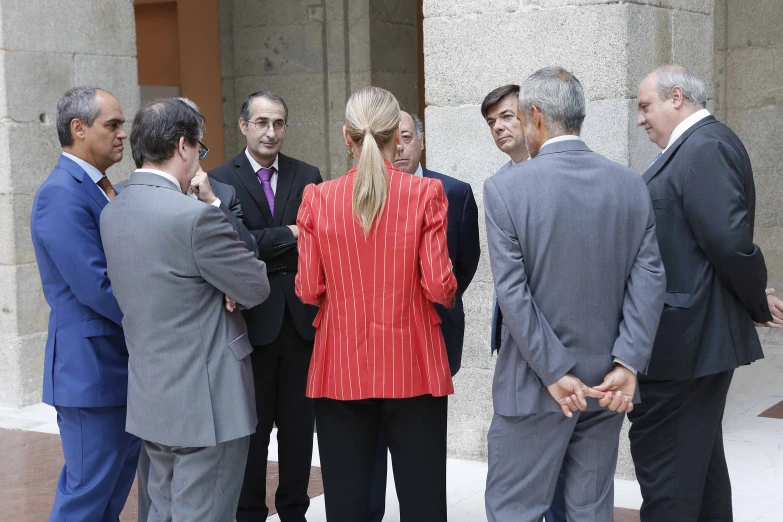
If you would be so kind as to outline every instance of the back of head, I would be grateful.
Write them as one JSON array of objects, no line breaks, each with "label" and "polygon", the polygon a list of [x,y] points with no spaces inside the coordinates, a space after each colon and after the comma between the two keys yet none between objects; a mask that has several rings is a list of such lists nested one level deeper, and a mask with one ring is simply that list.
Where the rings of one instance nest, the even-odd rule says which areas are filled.
[{"label": "back of head", "polygon": [[164,98],[149,103],[139,110],[134,119],[130,137],[133,159],[138,169],[144,164],[161,165],[173,157],[180,139],[184,137],[187,143],[193,146],[197,145],[202,136],[205,120],[201,114],[185,102],[178,99]]},{"label": "back of head", "polygon": [[519,107],[530,121],[532,107],[536,107],[542,114],[552,137],[567,134],[579,134],[586,114],[586,105],[584,93],[582,86],[578,79],[570,72],[561,67],[547,67],[537,71],[525,80],[520,87]]},{"label": "back of head", "polygon": [[375,87],[368,87],[353,94],[347,103],[345,127],[347,134],[356,145],[361,148],[357,166],[356,177],[353,188],[353,210],[365,233],[368,234],[375,218],[385,204],[387,192],[387,179],[384,161],[381,151],[392,141],[398,128],[400,120],[400,109],[397,99],[388,91]]}]

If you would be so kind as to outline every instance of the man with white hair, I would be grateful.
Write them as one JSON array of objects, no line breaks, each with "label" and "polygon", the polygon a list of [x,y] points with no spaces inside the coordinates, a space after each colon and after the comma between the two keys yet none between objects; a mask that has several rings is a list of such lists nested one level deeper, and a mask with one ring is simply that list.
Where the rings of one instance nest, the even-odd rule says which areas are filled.
[{"label": "man with white hair", "polygon": [[638,125],[644,127],[651,141],[663,149],[644,175],[657,222],[657,237],[666,273],[667,286],[664,306],[649,367],[639,381],[641,404],[629,413],[631,450],[644,501],[641,510],[641,521],[720,522],[732,520],[731,487],[723,446],[721,422],[734,369],[764,357],[754,325],[780,327],[783,304],[767,289],[767,271],[761,251],[753,242],[755,207],[755,189],[750,159],[738,136],[706,111],[706,90],[702,81],[683,67],[669,64],[658,69],[645,78],[638,89]]},{"label": "man with white hair", "polygon": [[614,476],[623,412],[632,411],[636,388],[636,373],[646,370],[663,302],[665,280],[655,235],[654,213],[644,184],[638,174],[591,151],[579,137],[586,107],[582,86],[573,74],[559,67],[539,69],[520,86],[519,106],[525,117],[525,139],[531,158],[486,179],[484,190],[488,248],[498,302],[504,312],[493,386],[494,415],[488,435],[487,517],[490,522],[539,522],[552,502],[561,468],[565,487],[567,520],[574,522],[612,520]]}]

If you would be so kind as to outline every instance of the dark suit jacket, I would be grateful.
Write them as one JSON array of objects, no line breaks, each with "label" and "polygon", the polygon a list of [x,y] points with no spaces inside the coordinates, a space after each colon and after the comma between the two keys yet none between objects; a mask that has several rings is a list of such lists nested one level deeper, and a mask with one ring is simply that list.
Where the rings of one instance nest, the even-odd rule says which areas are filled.
[{"label": "dark suit jacket", "polygon": [[765,293],[767,271],[761,251],[753,242],[755,207],[755,189],[749,157],[739,138],[726,126],[710,115],[686,131],[644,174],[656,216],[657,237],[666,273],[667,289],[664,308],[646,378],[681,380],[695,378],[731,370],[764,357],[754,323],[772,320]]},{"label": "dark suit jacket", "polygon": [[424,177],[439,179],[443,184],[448,201],[448,218],[447,239],[449,255],[458,284],[455,307],[450,310],[438,304],[434,305],[442,319],[441,328],[444,338],[452,376],[456,374],[460,368],[464,341],[465,317],[462,297],[476,272],[480,256],[480,245],[477,207],[470,184],[458,180],[449,176],[422,168]]},{"label": "dark suit jacket", "polygon": [[255,239],[258,258],[266,262],[271,292],[269,298],[260,305],[243,312],[247,324],[250,342],[254,345],[265,345],[275,340],[279,334],[287,306],[299,334],[306,340],[314,340],[315,328],[311,325],[317,312],[317,307],[303,304],[295,294],[294,284],[298,261],[297,243],[288,225],[295,225],[304,187],[312,183],[321,183],[322,179],[318,168],[279,153],[278,162],[279,169],[275,199],[275,214],[273,218],[261,185],[243,150],[229,162],[208,172],[211,179],[232,185],[241,204],[244,224]]}]

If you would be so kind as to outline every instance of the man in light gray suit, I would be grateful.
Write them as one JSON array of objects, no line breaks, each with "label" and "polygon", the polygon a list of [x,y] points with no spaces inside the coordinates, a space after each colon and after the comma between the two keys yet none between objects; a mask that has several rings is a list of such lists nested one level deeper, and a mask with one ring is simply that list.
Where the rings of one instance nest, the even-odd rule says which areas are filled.
[{"label": "man in light gray suit", "polygon": [[572,74],[560,68],[546,68],[536,72],[521,85],[520,108],[526,117],[525,136],[532,159],[501,172],[485,181],[484,194],[490,260],[500,306],[505,311],[493,386],[494,416],[488,436],[489,469],[485,499],[489,522],[538,522],[550,505],[561,466],[565,482],[567,518],[571,522],[612,520],[613,480],[623,413],[632,409],[636,390],[636,372],[646,370],[663,304],[666,283],[657,245],[653,210],[642,179],[631,170],[593,153],[578,137],[585,114],[585,100],[581,85]]},{"label": "man in light gray suit", "polygon": [[123,323],[129,351],[129,369],[127,431],[142,438],[150,460],[148,491],[152,504],[147,520],[151,522],[177,520],[232,521],[240,491],[250,435],[256,427],[253,379],[245,324],[235,305],[251,307],[261,303],[270,293],[264,264],[252,255],[217,206],[208,205],[185,195],[198,169],[204,118],[180,100],[164,99],[153,102],[137,113],[131,135],[134,160],[141,167],[132,175],[126,187],[101,216],[101,238],[106,251],[109,277],[124,316]]}]

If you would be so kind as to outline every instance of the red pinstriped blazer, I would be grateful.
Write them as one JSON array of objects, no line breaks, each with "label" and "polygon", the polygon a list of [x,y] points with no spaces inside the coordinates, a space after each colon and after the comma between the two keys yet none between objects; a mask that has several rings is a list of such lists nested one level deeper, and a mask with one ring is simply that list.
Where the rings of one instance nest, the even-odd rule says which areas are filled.
[{"label": "red pinstriped blazer", "polygon": [[441,182],[437,179],[416,177],[399,171],[386,162],[389,184],[385,206],[376,218],[367,238],[353,213],[352,196],[355,168],[341,178],[305,188],[297,219],[299,256],[296,292],[303,302],[321,306],[314,322],[316,335],[307,388],[307,397],[352,400],[370,398],[406,398],[427,394],[442,396],[454,393],[445,346],[439,324],[441,320],[431,302],[452,306],[457,286],[448,253],[446,238],[448,202]]}]

